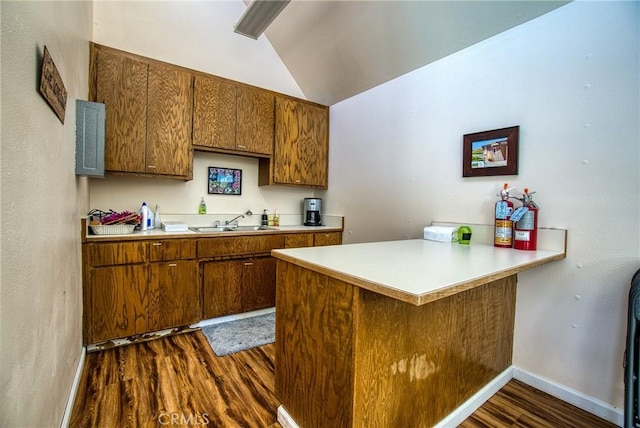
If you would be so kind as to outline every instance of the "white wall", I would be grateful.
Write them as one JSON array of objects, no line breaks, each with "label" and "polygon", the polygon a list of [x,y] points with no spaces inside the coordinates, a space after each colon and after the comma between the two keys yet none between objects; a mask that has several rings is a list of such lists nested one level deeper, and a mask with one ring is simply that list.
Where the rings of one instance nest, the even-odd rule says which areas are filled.
[{"label": "white wall", "polygon": [[[172,1],[160,2],[105,1],[94,3],[94,27],[93,40],[97,43],[260,87],[297,97],[304,98],[300,89],[266,38],[262,36],[256,41],[233,32],[233,25],[246,9],[242,0],[229,1],[181,2]],[[209,214],[243,213],[248,208],[259,214],[263,209],[278,210],[283,214],[297,214],[301,212],[301,199],[314,196],[312,189],[277,186],[257,187],[258,161],[252,158],[196,152],[194,156],[194,180],[187,183],[168,179],[110,177],[106,180],[92,179],[90,183],[91,208],[122,210],[137,210],[143,200],[153,207],[158,203],[164,213],[187,214],[196,213],[201,196],[205,196]],[[243,169],[243,194],[239,196],[207,195],[207,166],[238,168]]]},{"label": "white wall", "polygon": [[[1,209],[0,360],[0,427],[48,427],[60,425],[82,350],[82,302],[80,216],[88,209],[88,180],[75,177],[75,98],[86,98],[88,71],[88,40],[91,36],[91,2],[2,2],[0,6],[1,20],[1,115],[2,123],[1,146]],[[42,53],[46,45],[59,71],[68,93],[65,123],[61,123],[38,91]]]},{"label": "white wall", "polygon": [[[537,191],[535,198],[540,206],[540,226],[568,228],[567,259],[520,274],[517,305],[514,364],[620,408],[623,404],[622,362],[624,347],[627,294],[631,274],[640,267],[639,40],[639,2],[583,2],[579,1],[416,71],[331,107],[330,190],[323,192],[327,209],[345,214],[345,243],[422,237],[422,228],[433,220],[444,220],[492,224],[495,196],[503,182]],[[474,178],[461,178],[462,135],[515,125],[521,126],[519,176]]]}]

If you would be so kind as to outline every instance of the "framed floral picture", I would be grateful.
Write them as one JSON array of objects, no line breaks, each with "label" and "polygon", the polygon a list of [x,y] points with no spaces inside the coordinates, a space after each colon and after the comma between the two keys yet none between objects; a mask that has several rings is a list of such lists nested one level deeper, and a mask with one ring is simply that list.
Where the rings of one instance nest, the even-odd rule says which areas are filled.
[{"label": "framed floral picture", "polygon": [[237,169],[214,167],[208,167],[208,194],[233,195],[241,195],[242,191],[242,170]]},{"label": "framed floral picture", "polygon": [[502,175],[518,175],[518,154],[519,126],[505,128],[463,135],[463,177],[493,176]]}]

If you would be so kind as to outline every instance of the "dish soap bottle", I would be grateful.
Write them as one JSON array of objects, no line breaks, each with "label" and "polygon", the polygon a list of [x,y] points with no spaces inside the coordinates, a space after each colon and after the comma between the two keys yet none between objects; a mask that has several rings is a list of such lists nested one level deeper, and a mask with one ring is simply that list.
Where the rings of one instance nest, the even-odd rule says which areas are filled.
[{"label": "dish soap bottle", "polygon": [[198,214],[205,214],[207,213],[207,209],[204,197],[202,197],[199,205]]}]

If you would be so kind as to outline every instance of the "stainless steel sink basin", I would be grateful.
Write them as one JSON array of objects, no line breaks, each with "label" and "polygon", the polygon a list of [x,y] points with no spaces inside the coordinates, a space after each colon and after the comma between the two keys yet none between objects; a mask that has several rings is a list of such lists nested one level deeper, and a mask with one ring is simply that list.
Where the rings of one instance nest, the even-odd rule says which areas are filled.
[{"label": "stainless steel sink basin", "polygon": [[205,233],[225,232],[238,231],[249,231],[272,230],[278,230],[275,228],[264,226],[236,226],[238,227],[220,226],[216,227],[210,226],[212,227],[192,227],[188,229],[196,232]]}]

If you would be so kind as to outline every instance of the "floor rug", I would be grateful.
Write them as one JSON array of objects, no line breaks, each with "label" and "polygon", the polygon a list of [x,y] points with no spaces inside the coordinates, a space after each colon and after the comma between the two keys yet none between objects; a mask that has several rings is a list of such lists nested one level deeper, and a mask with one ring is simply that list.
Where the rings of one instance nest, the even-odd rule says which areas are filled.
[{"label": "floor rug", "polygon": [[216,355],[223,356],[271,343],[275,342],[275,313],[271,313],[227,322],[204,327],[202,329]]}]

